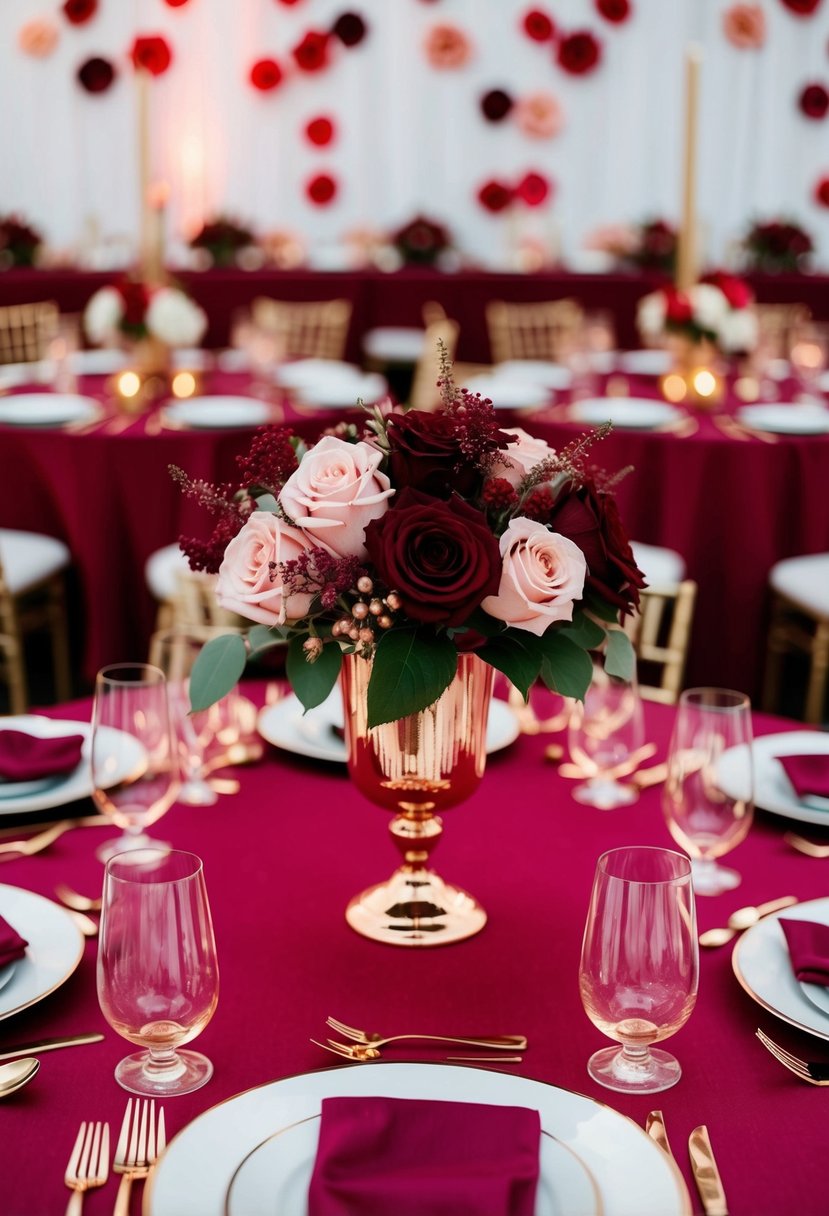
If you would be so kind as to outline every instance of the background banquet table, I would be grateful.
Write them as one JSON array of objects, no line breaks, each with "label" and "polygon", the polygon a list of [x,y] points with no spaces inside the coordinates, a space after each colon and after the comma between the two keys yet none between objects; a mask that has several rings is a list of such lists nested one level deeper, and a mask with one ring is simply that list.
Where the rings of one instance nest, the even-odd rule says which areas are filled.
[{"label": "background banquet table", "polygon": [[[239,1091],[279,1077],[338,1065],[308,1040],[325,1036],[326,1015],[378,1031],[527,1033],[530,1045],[515,1073],[588,1094],[642,1124],[651,1108],[663,1109],[672,1146],[688,1183],[687,1136],[697,1124],[708,1124],[733,1216],[817,1216],[825,1211],[823,1096],[785,1071],[753,1037],[757,1025],[801,1056],[829,1059],[829,1047],[785,1026],[748,999],[731,973],[730,947],[702,953],[699,999],[689,1021],[671,1042],[684,1074],[676,1088],[658,1095],[625,1098],[595,1085],[586,1074],[586,1058],[605,1041],[584,1015],[577,992],[580,943],[596,858],[605,849],[631,843],[671,846],[657,788],[645,792],[635,806],[607,813],[575,804],[568,783],[542,758],[547,737],[524,738],[491,759],[484,783],[468,803],[449,814],[436,862],[440,872],[475,893],[490,915],[482,934],[456,946],[421,951],[380,946],[354,934],[344,922],[344,905],[360,888],[386,876],[395,865],[384,814],[357,795],[340,766],[306,762],[271,749],[260,765],[238,771],[242,792],[204,810],[176,806],[154,829],[158,837],[203,856],[217,939],[222,982],[218,1010],[197,1044],[215,1063],[214,1079],[196,1094],[165,1101],[168,1127],[175,1134],[202,1111]],[[102,1030],[104,1042],[45,1055],[36,1081],[4,1103],[3,1210],[10,1216],[50,1216],[66,1202],[62,1176],[80,1119],[106,1119],[117,1130],[127,1097],[113,1079],[113,1067],[129,1048],[104,1022],[95,994],[96,941],[88,940],[80,968],[59,992],[1,1025],[0,1047],[45,1036]],[[742,887],[727,896],[698,900],[699,928],[723,924],[734,907],[791,893],[804,900],[826,895],[824,866],[791,851],[782,840],[786,822],[760,813],[749,837],[729,859],[743,875]],[[101,890],[102,870],[92,853],[115,830],[87,827],[69,833],[39,857],[3,861],[0,880],[51,896],[58,880],[90,894]],[[648,734],[664,759],[673,710],[647,707]],[[399,1048],[386,1050],[385,1059],[443,1060],[446,1050]],[[112,1211],[114,1183],[86,1197],[87,1216]],[[48,711],[52,715],[89,717],[89,701]],[[793,724],[758,717],[758,734]],[[253,682],[245,691],[261,702],[265,687]],[[694,1212],[701,1208],[691,1182]]]}]

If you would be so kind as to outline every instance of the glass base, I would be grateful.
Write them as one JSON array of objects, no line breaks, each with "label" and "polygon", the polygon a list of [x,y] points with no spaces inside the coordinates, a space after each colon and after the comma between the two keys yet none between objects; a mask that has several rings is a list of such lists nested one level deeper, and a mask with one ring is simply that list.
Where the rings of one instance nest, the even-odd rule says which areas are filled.
[{"label": "glass base", "polygon": [[370,939],[398,946],[417,947],[433,947],[460,941],[477,934],[486,924],[487,914],[473,897],[461,889],[446,883],[431,871],[400,868],[389,881],[365,890],[351,901],[346,910],[346,920],[356,932]]},{"label": "glass base", "polygon": [[154,1096],[175,1096],[190,1093],[200,1088],[210,1080],[213,1074],[213,1063],[201,1053],[187,1050],[176,1051],[171,1063],[163,1067],[153,1064],[151,1054],[146,1051],[138,1052],[123,1059],[115,1069],[115,1080],[126,1090],[132,1093]]},{"label": "glass base", "polygon": [[693,885],[695,894],[700,895],[718,895],[734,889],[741,884],[741,875],[734,870],[719,866],[715,861],[707,860],[692,859],[691,864]]},{"label": "glass base", "polygon": [[614,809],[619,806],[630,805],[638,799],[639,793],[635,787],[621,784],[613,780],[594,778],[574,788],[571,792],[573,799],[582,804],[605,810]]},{"label": "glass base", "polygon": [[603,1086],[618,1092],[636,1094],[650,1094],[660,1092],[674,1086],[681,1077],[681,1067],[675,1057],[666,1051],[654,1048],[639,1057],[629,1058],[620,1047],[608,1047],[595,1052],[588,1061],[587,1070],[592,1079]]},{"label": "glass base", "polygon": [[192,779],[183,783],[176,798],[177,802],[190,806],[212,806],[218,802],[219,795],[206,780]]},{"label": "glass base", "polygon": [[[141,850],[152,849],[169,852],[171,848],[170,843],[156,841],[144,833],[134,835],[126,833],[119,837],[105,842],[99,846],[95,853],[97,859],[105,863],[114,856]],[[140,864],[144,859],[136,856],[135,863]],[[129,862],[130,858],[126,857],[124,861]]]}]

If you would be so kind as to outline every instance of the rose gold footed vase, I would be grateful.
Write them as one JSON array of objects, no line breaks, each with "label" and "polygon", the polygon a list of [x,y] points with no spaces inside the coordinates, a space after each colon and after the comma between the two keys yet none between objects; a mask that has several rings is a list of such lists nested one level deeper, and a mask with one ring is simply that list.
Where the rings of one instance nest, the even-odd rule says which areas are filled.
[{"label": "rose gold footed vase", "polygon": [[461,654],[453,682],[436,702],[421,712],[368,730],[367,721],[367,691],[372,662],[346,655],[341,676],[349,775],[356,786],[368,799],[395,814],[388,828],[404,862],[389,880],[365,890],[350,902],[345,913],[348,923],[361,935],[386,943],[413,947],[436,946],[462,940],[482,930],[487,915],[472,895],[442,880],[429,866],[431,855],[444,827],[439,814],[461,802],[476,790],[485,769],[487,720],[494,671],[472,654]]}]

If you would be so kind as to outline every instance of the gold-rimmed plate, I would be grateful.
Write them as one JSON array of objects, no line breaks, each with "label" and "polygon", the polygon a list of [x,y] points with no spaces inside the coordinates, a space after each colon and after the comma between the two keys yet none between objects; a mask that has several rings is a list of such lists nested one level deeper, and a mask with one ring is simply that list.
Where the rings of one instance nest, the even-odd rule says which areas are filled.
[{"label": "gold-rimmed plate", "polygon": [[48,996],[68,980],[79,964],[84,951],[84,938],[67,911],[51,901],[31,891],[0,883],[0,914],[28,943],[24,957],[15,963],[10,980],[0,990],[0,1019],[11,1017]]}]

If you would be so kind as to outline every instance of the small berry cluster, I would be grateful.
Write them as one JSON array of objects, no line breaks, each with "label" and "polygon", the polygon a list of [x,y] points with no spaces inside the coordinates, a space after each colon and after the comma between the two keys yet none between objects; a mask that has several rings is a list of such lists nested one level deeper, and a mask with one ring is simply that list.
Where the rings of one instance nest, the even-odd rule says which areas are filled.
[{"label": "small berry cluster", "polygon": [[356,588],[361,598],[355,601],[351,608],[350,613],[335,621],[332,628],[332,637],[347,639],[362,646],[364,654],[369,654],[376,640],[375,629],[386,630],[390,629],[394,623],[394,614],[402,608],[402,602],[398,593],[392,590],[384,597],[376,596],[373,580],[365,574],[357,580]]}]

